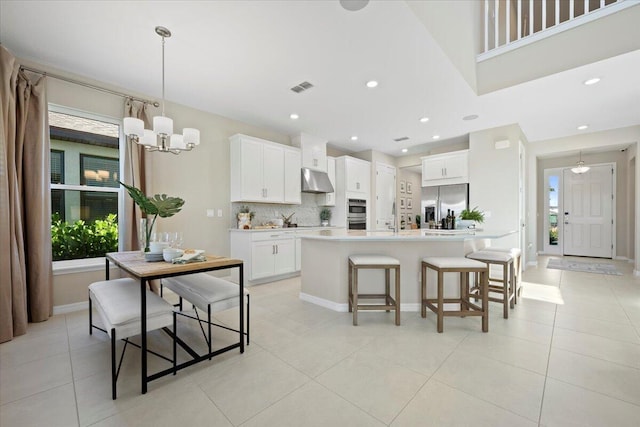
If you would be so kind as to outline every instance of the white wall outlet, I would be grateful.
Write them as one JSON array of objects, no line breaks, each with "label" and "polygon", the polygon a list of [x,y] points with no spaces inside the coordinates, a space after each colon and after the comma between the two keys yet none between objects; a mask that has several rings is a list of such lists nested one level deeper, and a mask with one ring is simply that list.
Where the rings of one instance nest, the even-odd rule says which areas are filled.
[{"label": "white wall outlet", "polygon": [[223,211],[222,209],[218,209],[217,212],[217,216],[219,217],[223,217]]},{"label": "white wall outlet", "polygon": [[212,217],[216,216],[214,214],[214,209],[207,209],[206,212],[206,216],[208,217]]},{"label": "white wall outlet", "polygon": [[490,218],[492,215],[491,211],[486,211],[484,212],[485,218]]}]

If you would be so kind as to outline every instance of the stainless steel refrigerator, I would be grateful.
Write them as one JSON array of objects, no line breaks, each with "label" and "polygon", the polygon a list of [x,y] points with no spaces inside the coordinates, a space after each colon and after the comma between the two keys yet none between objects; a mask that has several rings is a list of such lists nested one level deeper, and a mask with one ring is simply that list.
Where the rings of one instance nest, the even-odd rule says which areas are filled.
[{"label": "stainless steel refrigerator", "polygon": [[422,187],[421,208],[422,217],[421,222],[421,227],[428,228],[430,218],[437,223],[447,216],[448,210],[453,210],[457,217],[463,209],[468,209],[469,191],[469,184],[456,184],[452,185]]}]

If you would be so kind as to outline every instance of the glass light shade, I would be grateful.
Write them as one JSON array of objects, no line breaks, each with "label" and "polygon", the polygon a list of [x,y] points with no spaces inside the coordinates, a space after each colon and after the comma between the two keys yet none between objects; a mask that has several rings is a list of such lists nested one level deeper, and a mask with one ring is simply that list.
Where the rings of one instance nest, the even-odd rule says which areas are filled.
[{"label": "glass light shade", "polygon": [[144,135],[144,122],[139,119],[130,117],[126,117],[123,121],[124,134],[128,136],[134,135],[140,138]]},{"label": "glass light shade", "polygon": [[153,119],[153,130],[156,134],[160,134],[173,135],[173,120],[167,117],[163,116],[155,116]]},{"label": "glass light shade", "polygon": [[590,167],[582,165],[579,165],[579,166],[572,168],[571,171],[576,174],[581,174],[586,173],[589,169],[590,171]]},{"label": "glass light shade", "polygon": [[200,141],[200,134],[199,130],[192,128],[184,128],[183,130],[184,142],[186,144],[190,144],[199,145]]},{"label": "glass light shade", "polygon": [[183,135],[177,134],[173,134],[170,138],[170,148],[175,149],[186,149],[186,144],[185,144]]},{"label": "glass light shade", "polygon": [[146,146],[156,146],[157,144],[157,138],[156,134],[152,131],[147,129],[144,129],[144,135],[142,139],[142,143]]}]

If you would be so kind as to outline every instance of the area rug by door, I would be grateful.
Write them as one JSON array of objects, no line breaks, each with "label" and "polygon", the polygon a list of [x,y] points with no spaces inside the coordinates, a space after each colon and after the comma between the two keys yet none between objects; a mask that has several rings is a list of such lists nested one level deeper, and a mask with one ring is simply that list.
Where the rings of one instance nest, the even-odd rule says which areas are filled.
[{"label": "area rug by door", "polygon": [[559,259],[553,258],[548,260],[547,268],[583,272],[611,275],[622,275],[622,273],[618,271],[615,265],[606,263],[598,263],[565,259]]}]

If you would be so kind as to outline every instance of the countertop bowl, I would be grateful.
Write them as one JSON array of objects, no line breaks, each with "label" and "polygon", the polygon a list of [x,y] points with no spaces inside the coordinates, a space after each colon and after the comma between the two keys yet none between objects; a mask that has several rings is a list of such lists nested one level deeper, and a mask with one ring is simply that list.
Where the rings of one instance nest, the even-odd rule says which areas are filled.
[{"label": "countertop bowl", "polygon": [[174,259],[180,257],[185,253],[182,249],[172,248],[165,248],[162,253],[163,254],[163,258],[166,262],[170,262]]}]

